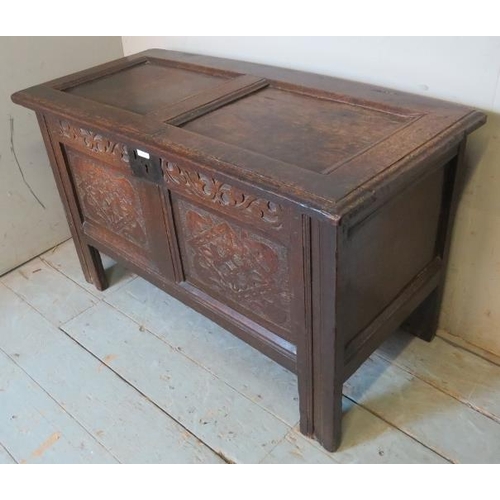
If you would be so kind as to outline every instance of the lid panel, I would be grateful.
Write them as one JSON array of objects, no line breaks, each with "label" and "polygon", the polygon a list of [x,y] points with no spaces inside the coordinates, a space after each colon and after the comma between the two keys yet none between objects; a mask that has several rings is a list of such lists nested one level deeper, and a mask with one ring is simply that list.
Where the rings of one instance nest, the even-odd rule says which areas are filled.
[{"label": "lid panel", "polygon": [[70,88],[65,91],[94,101],[141,114],[146,114],[159,108],[182,100],[192,95],[217,86],[227,81],[225,77],[198,72],[180,68],[154,64],[146,62],[119,71],[103,77]]},{"label": "lid panel", "polygon": [[271,88],[267,88],[211,112],[184,125],[184,129],[230,144],[319,173],[327,174],[345,162],[383,140],[415,119],[414,115],[406,116],[332,100],[315,98],[292,92]]},{"label": "lid panel", "polygon": [[367,84],[280,68],[198,55],[155,49],[117,60],[17,92],[12,97],[12,101],[37,111],[40,120],[46,119],[43,115],[70,122],[76,127],[113,137],[123,143],[140,145],[160,156],[188,160],[213,171],[269,191],[270,195],[298,202],[304,207],[327,214],[337,221],[358,203],[365,210],[381,190],[397,179],[413,179],[435,162],[445,162],[454,155],[464,136],[483,124],[486,118],[484,114],[464,106]]}]

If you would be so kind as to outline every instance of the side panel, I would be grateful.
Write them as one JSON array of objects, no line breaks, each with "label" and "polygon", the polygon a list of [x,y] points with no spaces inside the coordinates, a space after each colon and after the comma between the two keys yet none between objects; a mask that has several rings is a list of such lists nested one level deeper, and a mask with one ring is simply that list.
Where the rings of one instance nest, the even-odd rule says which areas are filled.
[{"label": "side panel", "polygon": [[346,344],[361,333],[385,310],[412,281],[418,275],[438,257],[438,230],[443,209],[443,195],[445,168],[439,168],[429,174],[422,180],[404,190],[368,217],[346,231],[339,270],[342,286],[342,303],[338,313]]}]

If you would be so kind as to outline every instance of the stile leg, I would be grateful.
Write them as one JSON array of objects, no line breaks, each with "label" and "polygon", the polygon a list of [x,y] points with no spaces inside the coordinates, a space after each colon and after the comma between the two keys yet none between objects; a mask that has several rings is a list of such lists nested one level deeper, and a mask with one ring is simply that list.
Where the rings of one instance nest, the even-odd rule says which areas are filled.
[{"label": "stile leg", "polygon": [[[104,269],[99,251],[93,247],[87,245],[82,252],[86,258],[86,265],[88,272],[86,275],[84,271],[85,278],[89,283],[93,283],[96,288],[100,291],[102,291],[108,288],[108,280]],[[84,265],[81,258],[80,260],[83,270]]]},{"label": "stile leg", "polygon": [[330,386],[322,388],[322,394],[315,394],[315,403],[314,436],[323,447],[328,451],[333,452],[337,450],[340,444],[341,438],[342,402],[342,382],[335,380]]},{"label": "stile leg", "polygon": [[[312,257],[311,288],[312,311],[311,334],[312,343],[309,387],[303,382],[304,387],[300,394],[308,393],[310,400],[310,405],[301,405],[301,429],[307,430],[329,451],[335,451],[340,444],[341,432],[343,372],[343,357],[344,351],[337,323],[337,247],[338,229],[332,225],[311,221],[311,253]],[[299,390],[301,385],[299,369]],[[303,419],[306,423],[302,424]]]},{"label": "stile leg", "polygon": [[98,250],[86,243],[83,234],[81,221],[78,209],[71,194],[72,187],[60,151],[52,143],[48,129],[43,114],[37,113],[38,120],[41,132],[43,137],[58,190],[64,206],[67,220],[84,276],[87,282],[94,284],[98,290],[102,291],[108,287],[108,283],[107,279]]},{"label": "stile leg", "polygon": [[305,435],[314,438],[328,451],[333,452],[340,446],[341,436],[342,404],[342,395],[343,381],[341,373],[336,373],[331,360],[325,366],[320,363],[315,366],[315,375],[313,379],[303,380],[299,371],[300,424],[300,432]]},{"label": "stile leg", "polygon": [[333,452],[340,446],[341,435],[342,403],[343,374],[335,370],[335,356],[330,357],[326,354],[319,359],[315,359],[311,362],[316,363],[313,367],[313,377],[307,377],[305,373],[298,373],[300,412],[300,430],[302,434],[314,438],[327,450]]}]

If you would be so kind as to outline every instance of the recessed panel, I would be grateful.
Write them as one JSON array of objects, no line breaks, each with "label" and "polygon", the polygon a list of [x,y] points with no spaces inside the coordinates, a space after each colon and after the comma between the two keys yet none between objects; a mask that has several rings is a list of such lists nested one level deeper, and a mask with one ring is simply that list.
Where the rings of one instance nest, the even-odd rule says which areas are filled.
[{"label": "recessed panel", "polygon": [[291,295],[289,279],[289,261],[286,247],[260,235],[234,222],[181,198],[174,197],[174,209],[183,269],[186,281],[198,287],[215,298],[231,305],[238,311],[244,312],[266,326],[273,325],[276,332],[291,340],[288,332],[290,328],[290,313]]},{"label": "recessed panel", "polygon": [[[166,236],[162,231],[164,227],[162,217],[161,198],[157,187],[149,182],[137,180],[117,161],[112,165],[77,150],[64,143],[63,148],[65,160],[70,171],[81,217],[83,232],[88,236],[105,245],[118,255],[149,271],[167,278],[172,276],[172,267]],[[102,153],[103,161],[115,157]],[[111,142],[104,138],[101,140]]]},{"label": "recessed panel", "polygon": [[319,173],[328,173],[336,167],[391,135],[414,118],[383,111],[326,99],[315,98],[300,94],[276,89],[265,89],[187,123],[183,128],[249,150]]},{"label": "recessed panel", "polygon": [[367,219],[351,230],[344,247],[344,260],[339,267],[340,279],[345,285],[344,301],[339,309],[339,320],[343,326],[346,339],[350,340],[365,329],[437,255],[436,250],[436,241],[440,220],[442,214],[444,170],[440,168],[424,179],[398,195]]},{"label": "recessed panel", "polygon": [[131,179],[121,173],[77,152],[70,148],[66,148],[67,156],[75,181],[75,187],[78,193],[82,212],[85,220],[91,221],[105,228],[115,235],[125,239],[142,248],[147,245],[146,224],[141,205],[138,191],[132,183]]},{"label": "recessed panel", "polygon": [[67,92],[98,102],[142,114],[146,114],[166,105],[174,103],[192,95],[217,86],[226,81],[226,78],[178,68],[157,65],[150,63],[143,63],[68,89]]}]

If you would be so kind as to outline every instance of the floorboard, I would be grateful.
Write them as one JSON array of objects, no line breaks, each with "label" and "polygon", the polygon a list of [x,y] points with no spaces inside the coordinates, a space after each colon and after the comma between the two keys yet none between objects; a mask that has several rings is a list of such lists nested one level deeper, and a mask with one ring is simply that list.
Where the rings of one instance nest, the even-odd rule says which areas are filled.
[{"label": "floorboard", "polygon": [[447,343],[460,348],[497,365],[500,366],[500,357],[492,352],[488,351],[457,336],[451,334],[443,329],[438,329],[437,336],[442,339]]},{"label": "floorboard", "polygon": [[31,305],[53,324],[58,326],[72,318],[98,302],[96,298],[76,284],[66,278],[39,258],[35,258],[23,266],[0,278],[1,282]]},{"label": "floorboard", "polygon": [[0,348],[39,385],[107,450],[122,463],[192,463],[222,462],[221,458],[93,356],[87,352],[8,289],[0,284]]},{"label": "floorboard", "polygon": [[480,412],[500,422],[500,366],[458,347],[451,345],[437,336],[430,344],[403,332],[397,332],[378,350],[378,354],[388,361],[405,370]]},{"label": "floorboard", "polygon": [[44,262],[96,297],[100,299],[117,290],[122,286],[136,278],[134,274],[117,264],[108,256],[101,254],[103,264],[108,280],[110,287],[103,291],[97,290],[93,284],[89,283],[85,280],[76,254],[76,250],[72,239],[62,243],[44,254],[40,257]]},{"label": "floorboard", "polygon": [[407,435],[346,398],[343,398],[343,405],[342,440],[340,448],[334,453],[328,453],[316,442],[306,438],[295,428],[287,435],[285,439],[266,456],[262,463],[411,463],[449,463],[446,459],[435,453]]},{"label": "floorboard", "polygon": [[334,455],[298,432],[298,401],[295,376],[207,319],[104,257],[111,287],[102,293],[84,281],[72,240],[68,241],[0,278],[0,463],[104,463],[116,461],[127,463],[434,463],[500,463],[500,359],[445,337],[428,344],[402,332],[393,335],[344,385],[342,444]]},{"label": "floorboard", "polygon": [[[293,425],[297,423],[298,413],[296,377],[224,330],[142,279],[137,279],[104,299],[137,323],[139,328],[144,327],[219,377],[258,404]],[[373,462],[444,462],[442,458],[395,428],[390,426],[377,417],[346,400],[344,407],[346,414],[344,421],[344,444],[342,453],[336,454],[340,461],[351,462],[358,459]],[[293,450],[291,441],[298,434],[292,430],[284,442],[276,447],[269,457],[274,457],[283,446]],[[316,450],[316,443],[303,437],[297,443],[307,443]],[[327,453],[327,463],[333,455]]]},{"label": "floorboard", "polygon": [[453,462],[496,463],[500,462],[500,425],[494,421],[409,373],[383,359],[375,354],[365,362],[344,386],[344,392],[347,396],[436,452]]},{"label": "floorboard", "polygon": [[12,464],[16,464],[17,463],[12,456],[2,444],[0,444],[0,465]]},{"label": "floorboard", "polygon": [[263,355],[211,321],[142,279],[138,278],[104,299],[115,308],[152,332],[164,341],[209,371],[254,402],[282,420],[290,426],[294,426],[299,420],[297,380],[295,375]]},{"label": "floorboard", "polygon": [[79,316],[62,327],[66,332],[122,377],[153,401],[166,412],[204,442],[233,462],[257,462],[286,435],[289,429],[284,423],[254,403],[208,371],[187,357],[180,351],[173,348],[105,303],[101,303]]},{"label": "floorboard", "polygon": [[39,386],[24,373],[13,361],[0,350],[0,440],[9,451],[10,455],[19,463],[117,463],[116,459],[81,426]]}]

